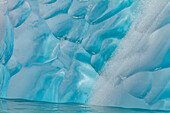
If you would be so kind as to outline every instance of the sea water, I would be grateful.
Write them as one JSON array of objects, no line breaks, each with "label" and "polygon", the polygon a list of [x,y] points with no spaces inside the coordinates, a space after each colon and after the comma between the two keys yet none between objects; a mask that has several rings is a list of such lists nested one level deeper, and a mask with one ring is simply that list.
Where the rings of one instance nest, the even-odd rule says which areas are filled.
[{"label": "sea water", "polygon": [[128,109],[115,107],[111,107],[105,106],[107,107],[101,106],[96,106],[83,104],[71,103],[60,103],[62,104],[55,103],[43,102],[37,101],[19,100],[14,100],[0,99],[0,113],[170,113],[170,111],[156,111],[140,109]]}]

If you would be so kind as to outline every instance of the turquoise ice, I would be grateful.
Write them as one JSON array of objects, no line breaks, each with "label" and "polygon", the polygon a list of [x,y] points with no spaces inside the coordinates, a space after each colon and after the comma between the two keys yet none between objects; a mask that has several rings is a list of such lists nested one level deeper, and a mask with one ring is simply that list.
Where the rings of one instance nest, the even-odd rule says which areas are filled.
[{"label": "turquoise ice", "polygon": [[106,106],[113,106],[131,108],[142,108],[149,109],[170,110],[170,23],[170,0],[84,0],[0,0],[0,98],[6,98],[23,99],[61,103],[66,103],[70,102]]}]

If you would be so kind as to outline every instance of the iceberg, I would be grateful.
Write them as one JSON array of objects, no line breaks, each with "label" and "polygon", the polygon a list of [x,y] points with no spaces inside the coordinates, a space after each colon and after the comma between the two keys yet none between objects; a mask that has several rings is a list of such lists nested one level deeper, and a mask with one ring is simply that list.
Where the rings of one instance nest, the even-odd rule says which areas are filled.
[{"label": "iceberg", "polygon": [[22,99],[60,103],[79,103],[104,106],[112,106],[130,108],[137,108],[161,110],[170,110],[170,24],[170,4],[169,0],[83,0],[0,0],[0,98],[17,99]]}]

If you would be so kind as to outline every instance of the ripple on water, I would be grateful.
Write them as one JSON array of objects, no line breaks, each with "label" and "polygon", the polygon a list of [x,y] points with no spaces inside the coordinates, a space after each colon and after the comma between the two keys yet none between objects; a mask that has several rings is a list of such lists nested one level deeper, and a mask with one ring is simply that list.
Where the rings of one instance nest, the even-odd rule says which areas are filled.
[{"label": "ripple on water", "polygon": [[0,113],[2,112],[3,113],[170,113],[167,111],[153,111],[138,109],[127,109],[121,108],[109,107],[95,106],[80,104],[73,103],[61,104],[53,103],[43,102],[39,102],[24,100],[12,100],[0,99]]}]

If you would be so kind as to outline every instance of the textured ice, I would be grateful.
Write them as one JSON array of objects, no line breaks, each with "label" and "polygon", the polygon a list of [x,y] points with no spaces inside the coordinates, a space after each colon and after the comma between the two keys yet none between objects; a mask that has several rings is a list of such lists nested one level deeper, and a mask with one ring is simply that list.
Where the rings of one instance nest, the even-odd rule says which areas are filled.
[{"label": "textured ice", "polygon": [[0,98],[14,98],[61,103],[69,102],[84,103],[95,105],[124,107],[129,108],[140,108],[151,109],[170,110],[170,23],[170,0],[81,0],[0,0]]}]

